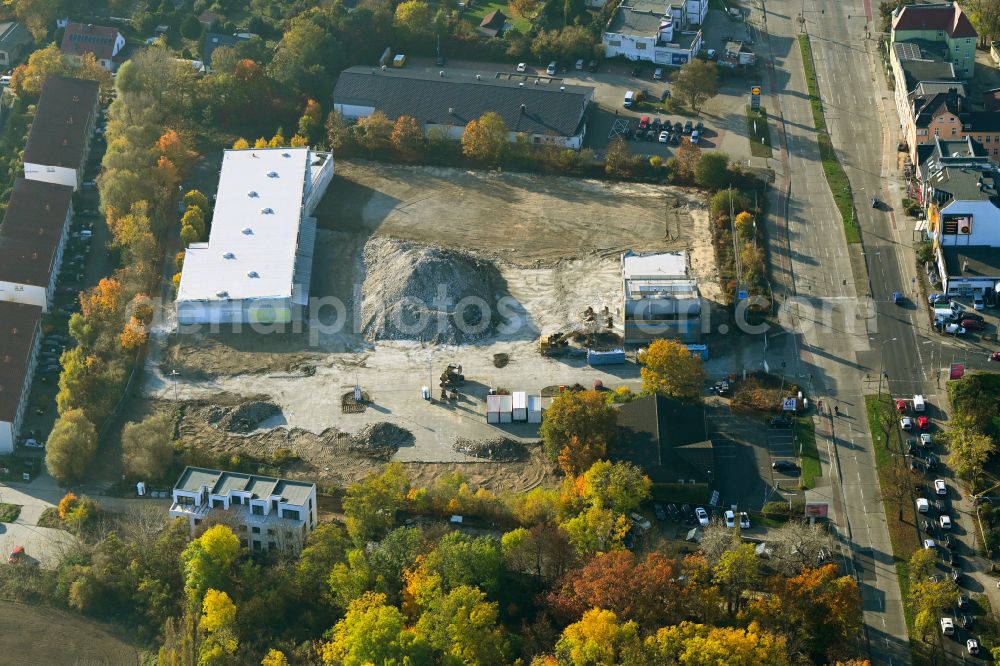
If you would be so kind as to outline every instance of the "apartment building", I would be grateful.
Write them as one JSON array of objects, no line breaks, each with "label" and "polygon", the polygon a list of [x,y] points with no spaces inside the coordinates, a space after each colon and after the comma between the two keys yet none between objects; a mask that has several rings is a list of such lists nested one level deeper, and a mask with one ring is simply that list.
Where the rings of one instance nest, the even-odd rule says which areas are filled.
[{"label": "apartment building", "polygon": [[99,84],[95,81],[52,75],[45,77],[23,157],[25,178],[72,187],[75,192],[80,187],[89,151],[89,142],[94,132],[99,98]]},{"label": "apartment building", "polygon": [[891,43],[927,43],[940,45],[943,60],[952,64],[958,77],[964,79],[973,77],[975,62],[975,51],[978,34],[970,21],[957,2],[930,4],[912,4],[899,7],[894,11],[891,26]]},{"label": "apartment building", "polygon": [[281,548],[300,550],[317,524],[316,484],[256,475],[187,466],[175,485],[172,493],[173,499],[169,514],[173,518],[185,518],[193,534],[206,518],[217,511],[220,520],[233,526],[243,545],[254,551],[265,551]]}]

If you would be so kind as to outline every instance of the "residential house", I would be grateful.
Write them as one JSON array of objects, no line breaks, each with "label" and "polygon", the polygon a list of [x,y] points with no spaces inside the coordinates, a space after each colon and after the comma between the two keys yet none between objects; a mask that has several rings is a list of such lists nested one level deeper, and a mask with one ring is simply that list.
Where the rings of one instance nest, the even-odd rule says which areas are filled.
[{"label": "residential house", "polygon": [[460,140],[468,123],[488,112],[498,113],[506,124],[510,142],[523,137],[535,144],[580,150],[585,135],[588,107],[593,98],[593,87],[565,85],[559,78],[507,73],[479,74],[465,70],[441,70],[435,73],[414,69],[380,68],[357,66],[341,72],[334,90],[334,109],[349,119],[367,117],[378,109],[393,121],[403,115],[413,117],[424,131],[440,130],[453,140]]},{"label": "residential house", "polygon": [[478,28],[478,33],[486,37],[497,38],[502,37],[507,23],[507,17],[498,9],[487,14],[482,20]]},{"label": "residential house", "polygon": [[95,129],[99,97],[99,84],[95,81],[49,75],[44,81],[23,156],[24,178],[69,186],[77,191],[82,181],[84,168],[89,152],[89,141]]},{"label": "residential house", "polygon": [[8,454],[12,452],[23,422],[39,347],[42,309],[34,305],[0,301],[0,454]]},{"label": "residential house", "polygon": [[316,220],[311,216],[333,176],[334,164],[330,154],[302,148],[228,150],[224,153],[209,242],[191,244],[186,251],[176,301],[178,320],[181,324],[233,325],[254,324],[286,324],[303,316],[307,306],[316,233]]},{"label": "residential house", "polygon": [[658,338],[677,338],[689,342],[697,341],[701,334],[701,300],[697,280],[690,275],[687,253],[683,251],[655,254],[637,255],[629,251],[622,255],[623,289],[624,293],[622,319],[624,330],[624,342],[632,344],[642,344]]},{"label": "residential house", "polygon": [[318,523],[315,484],[263,476],[188,466],[183,472],[174,487],[169,514],[171,518],[183,518],[188,521],[192,535],[205,519],[215,511],[221,520],[233,524],[242,545],[254,551],[267,551],[285,547],[299,552]]},{"label": "residential house", "polygon": [[978,35],[974,27],[957,2],[930,4],[913,4],[900,7],[894,11],[891,26],[891,43],[918,42],[936,43],[943,46],[944,59],[954,65],[956,73],[962,79],[971,78],[974,72],[975,58],[975,49]]},{"label": "residential house", "polygon": [[[990,111],[969,111],[970,104],[963,93],[964,87],[957,85],[949,86],[945,83],[928,84],[924,81],[908,98],[910,105],[904,118],[903,132],[909,148],[912,162],[919,163],[919,146],[930,144],[937,138],[955,140],[970,137],[976,140],[995,161],[1000,159],[1000,114]],[[928,91],[921,94],[921,90]]]},{"label": "residential house", "polygon": [[198,21],[203,25],[206,30],[210,30],[219,19],[219,15],[209,10],[207,10],[198,15]]},{"label": "residential house", "polygon": [[33,43],[32,35],[22,23],[14,21],[0,23],[0,67],[10,67],[17,64]]},{"label": "residential house", "polygon": [[53,301],[56,281],[72,216],[72,189],[67,186],[18,178],[14,184],[0,230],[0,301],[31,304],[47,312]]},{"label": "residential house", "polygon": [[68,22],[65,28],[60,51],[73,63],[80,64],[85,54],[89,53],[93,54],[97,62],[105,69],[112,72],[116,70],[123,60],[122,51],[126,44],[125,38],[117,28],[72,22]]},{"label": "residential house", "polygon": [[985,111],[993,113],[994,112],[1000,111],[1000,88],[996,88],[992,89],[986,90],[981,93],[981,102],[984,107]]},{"label": "residential house", "polygon": [[702,45],[702,32],[697,29],[688,29],[680,5],[672,5],[654,0],[623,0],[622,4],[617,7],[609,20],[602,38],[606,58],[622,56],[631,61],[646,61],[663,66],[680,67],[694,59]]},{"label": "residential house", "polygon": [[211,62],[213,52],[218,48],[223,47],[227,47],[231,48],[240,42],[248,40],[250,36],[238,35],[240,34],[229,35],[207,32],[204,37],[202,57],[203,62],[207,71],[211,71]]},{"label": "residential house", "polygon": [[617,439],[608,447],[608,456],[611,460],[632,462],[641,468],[654,483],[671,484],[692,484],[711,486],[715,481],[714,445],[708,434],[704,409],[700,404],[689,404],[658,394],[652,394],[621,405],[617,417]]}]

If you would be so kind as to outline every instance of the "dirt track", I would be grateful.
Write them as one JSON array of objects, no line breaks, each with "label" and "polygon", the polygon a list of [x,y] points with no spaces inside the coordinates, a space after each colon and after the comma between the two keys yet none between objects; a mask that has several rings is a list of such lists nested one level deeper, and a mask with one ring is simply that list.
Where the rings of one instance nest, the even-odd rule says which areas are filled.
[{"label": "dirt track", "polygon": [[24,666],[135,666],[139,664],[139,655],[134,647],[110,634],[106,629],[114,629],[86,619],[78,614],[51,608],[4,601],[0,601],[0,614],[3,618],[3,629],[0,634],[0,663]]}]

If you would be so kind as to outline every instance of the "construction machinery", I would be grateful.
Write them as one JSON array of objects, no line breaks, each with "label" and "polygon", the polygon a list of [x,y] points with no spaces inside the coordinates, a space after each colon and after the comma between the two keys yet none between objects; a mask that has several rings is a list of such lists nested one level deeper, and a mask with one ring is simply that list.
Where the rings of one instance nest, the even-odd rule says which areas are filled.
[{"label": "construction machinery", "polygon": [[555,332],[548,334],[543,334],[540,339],[539,350],[542,356],[560,356],[566,353],[572,333]]},{"label": "construction machinery", "polygon": [[464,385],[465,381],[464,373],[462,375],[462,365],[450,362],[440,377],[440,387],[443,389],[452,389]]}]

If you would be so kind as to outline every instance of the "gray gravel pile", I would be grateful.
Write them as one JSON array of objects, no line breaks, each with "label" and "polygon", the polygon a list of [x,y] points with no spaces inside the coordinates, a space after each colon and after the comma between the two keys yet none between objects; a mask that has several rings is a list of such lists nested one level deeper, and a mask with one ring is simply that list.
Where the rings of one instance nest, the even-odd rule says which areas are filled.
[{"label": "gray gravel pile", "polygon": [[386,238],[373,238],[366,244],[364,252],[365,276],[362,291],[361,318],[363,336],[369,340],[412,340],[441,344],[469,344],[493,336],[499,321],[496,304],[505,291],[503,278],[493,264],[461,252],[413,244]]},{"label": "gray gravel pile", "polygon": [[351,437],[349,446],[351,450],[387,460],[401,447],[414,445],[414,436],[409,430],[388,422],[378,422],[365,425],[360,431]]},{"label": "gray gravel pile", "polygon": [[262,423],[282,413],[280,407],[273,403],[262,401],[253,401],[239,405],[217,420],[218,425],[226,431],[236,433],[251,433],[258,429]]},{"label": "gray gravel pile", "polygon": [[503,437],[496,437],[480,440],[473,440],[457,437],[452,445],[455,451],[479,458],[502,462],[511,462],[524,460],[528,458],[528,451],[522,444],[515,440]]}]

